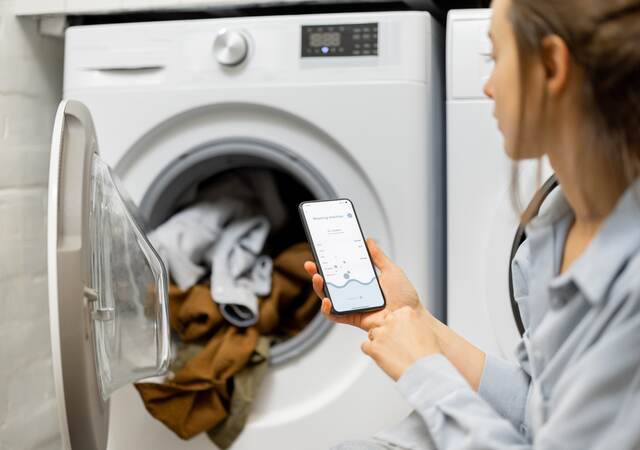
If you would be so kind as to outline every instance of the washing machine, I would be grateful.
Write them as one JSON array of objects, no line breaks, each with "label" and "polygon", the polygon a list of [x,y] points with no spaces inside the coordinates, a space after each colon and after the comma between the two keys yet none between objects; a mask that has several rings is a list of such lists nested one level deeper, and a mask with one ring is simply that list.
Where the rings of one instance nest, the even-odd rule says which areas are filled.
[{"label": "washing machine", "polygon": [[[531,207],[536,212],[556,185],[548,161],[527,160],[514,165],[503,150],[503,141],[493,114],[493,101],[484,95],[483,88],[493,69],[493,63],[490,58],[491,42],[488,36],[491,16],[491,9],[450,10],[447,21],[446,52],[446,85],[447,235],[447,321],[450,326],[484,351],[515,361],[514,350],[524,330],[517,304],[513,296],[511,281],[511,262],[517,250],[526,237],[521,219],[521,211]],[[515,173],[518,181],[517,186],[513,185],[512,178]]]},{"label": "washing machine", "polygon": [[[408,272],[426,306],[441,318],[444,313],[444,79],[442,26],[424,12],[381,12],[214,19],[101,25],[73,27],[66,32],[64,98],[56,118],[53,136],[49,207],[49,271],[52,344],[58,409],[65,447],[76,449],[211,449],[214,445],[203,435],[184,442],[148,414],[132,382],[164,373],[171,357],[166,302],[167,274],[146,234],[167,219],[188,189],[225,171],[259,167],[279,173],[291,193],[292,228],[302,233],[293,204],[301,199],[352,198],[364,230]],[[359,349],[366,335],[351,327],[334,325],[318,314],[299,335],[273,347],[268,371],[246,425],[232,449],[325,449],[344,439],[363,438],[402,418],[410,410],[391,382]]]}]

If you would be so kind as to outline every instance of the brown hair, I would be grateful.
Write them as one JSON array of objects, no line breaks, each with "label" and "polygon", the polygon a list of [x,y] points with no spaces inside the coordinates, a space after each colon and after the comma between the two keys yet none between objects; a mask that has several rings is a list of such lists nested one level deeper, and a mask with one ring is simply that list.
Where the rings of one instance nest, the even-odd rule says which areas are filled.
[{"label": "brown hair", "polygon": [[[520,104],[520,123],[524,124],[526,91],[528,67],[534,55],[539,52],[544,36],[556,35],[564,40],[575,65],[582,69],[585,78],[579,100],[587,122],[588,131],[592,133],[593,151],[602,151],[620,173],[630,182],[640,176],[640,0],[512,0],[509,18],[512,23],[520,60],[520,79],[523,95]],[[518,144],[522,143],[522,128],[518,134]]]}]

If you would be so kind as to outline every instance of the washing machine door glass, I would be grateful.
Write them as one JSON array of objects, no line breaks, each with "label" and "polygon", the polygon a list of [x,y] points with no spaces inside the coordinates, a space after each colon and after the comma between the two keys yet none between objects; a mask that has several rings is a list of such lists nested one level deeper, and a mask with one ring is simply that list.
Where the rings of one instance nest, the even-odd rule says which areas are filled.
[{"label": "washing machine door glass", "polygon": [[167,304],[168,292],[168,278],[160,259],[131,214],[111,170],[99,157],[92,120],[88,111],[80,102],[64,101],[59,107],[54,125],[50,169],[48,219],[48,251],[49,293],[53,367],[62,435],[67,448],[105,449],[108,427],[108,400],[111,393],[121,386],[146,377],[162,374],[167,368],[169,360],[169,334]]}]

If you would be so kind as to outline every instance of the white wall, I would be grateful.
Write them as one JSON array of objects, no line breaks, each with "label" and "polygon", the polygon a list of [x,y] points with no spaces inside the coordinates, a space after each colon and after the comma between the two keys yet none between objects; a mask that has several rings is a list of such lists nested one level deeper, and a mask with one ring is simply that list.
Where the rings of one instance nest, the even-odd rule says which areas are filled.
[{"label": "white wall", "polygon": [[61,94],[62,81],[63,41],[39,36],[36,21],[29,19],[16,19],[13,14],[15,4],[23,0],[0,0],[0,449],[60,449],[60,444],[53,388],[48,318],[46,263],[46,202],[50,135],[54,113]]}]

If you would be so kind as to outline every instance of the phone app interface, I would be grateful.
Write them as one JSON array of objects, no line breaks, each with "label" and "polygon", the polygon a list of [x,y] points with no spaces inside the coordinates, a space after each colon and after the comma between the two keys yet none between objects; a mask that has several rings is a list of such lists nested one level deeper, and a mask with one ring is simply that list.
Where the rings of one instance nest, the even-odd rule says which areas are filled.
[{"label": "phone app interface", "polygon": [[350,201],[342,200],[308,203],[303,205],[303,210],[311,237],[330,297],[336,310],[341,312],[358,309],[382,306],[384,301],[367,249]]}]

